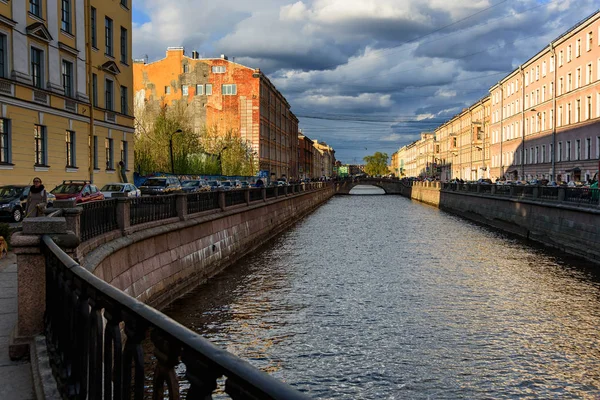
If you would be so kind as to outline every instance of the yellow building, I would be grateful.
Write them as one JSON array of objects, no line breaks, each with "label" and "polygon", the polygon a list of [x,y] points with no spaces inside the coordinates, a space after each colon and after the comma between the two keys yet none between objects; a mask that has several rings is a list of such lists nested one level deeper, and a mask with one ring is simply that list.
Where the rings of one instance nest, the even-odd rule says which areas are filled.
[{"label": "yellow building", "polygon": [[[124,161],[131,181],[133,173],[133,113],[132,100],[133,76],[131,64],[131,39],[132,23],[131,0],[108,1],[102,0],[0,0],[0,184],[30,184],[34,176],[39,176],[49,190],[64,180],[90,179],[99,186],[109,182],[119,181],[118,163]],[[95,105],[90,116],[90,101]]]}]

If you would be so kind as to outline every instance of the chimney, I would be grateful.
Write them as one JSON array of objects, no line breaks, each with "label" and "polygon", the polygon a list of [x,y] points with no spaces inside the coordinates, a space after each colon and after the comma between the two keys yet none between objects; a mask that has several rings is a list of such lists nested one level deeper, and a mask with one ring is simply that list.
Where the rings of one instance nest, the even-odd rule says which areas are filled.
[{"label": "chimney", "polygon": [[194,50],[193,52],[192,50],[192,59],[197,59],[199,58],[199,54],[198,52]]},{"label": "chimney", "polygon": [[226,60],[228,60],[228,58],[225,54],[221,54],[221,59]]}]

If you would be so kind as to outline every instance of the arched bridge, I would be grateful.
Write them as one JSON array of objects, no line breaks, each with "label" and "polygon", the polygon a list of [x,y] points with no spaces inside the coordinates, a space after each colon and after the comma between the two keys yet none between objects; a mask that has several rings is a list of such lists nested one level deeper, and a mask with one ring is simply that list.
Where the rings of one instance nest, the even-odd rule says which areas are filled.
[{"label": "arched bridge", "polygon": [[338,183],[336,194],[343,195],[348,195],[353,188],[358,185],[370,185],[378,187],[384,190],[386,194],[396,194],[403,195],[410,194],[411,187],[410,183],[396,179],[386,178],[359,178],[357,179],[349,179]]}]

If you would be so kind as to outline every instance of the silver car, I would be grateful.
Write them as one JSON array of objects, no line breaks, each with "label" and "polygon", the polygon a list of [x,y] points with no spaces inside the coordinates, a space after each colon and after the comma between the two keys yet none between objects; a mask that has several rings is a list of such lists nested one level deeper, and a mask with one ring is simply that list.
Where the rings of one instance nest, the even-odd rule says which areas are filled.
[{"label": "silver car", "polygon": [[113,197],[113,194],[118,193],[123,193],[127,197],[140,197],[141,193],[139,189],[134,185],[129,183],[111,183],[104,185],[100,191],[101,191],[105,198],[109,198]]}]

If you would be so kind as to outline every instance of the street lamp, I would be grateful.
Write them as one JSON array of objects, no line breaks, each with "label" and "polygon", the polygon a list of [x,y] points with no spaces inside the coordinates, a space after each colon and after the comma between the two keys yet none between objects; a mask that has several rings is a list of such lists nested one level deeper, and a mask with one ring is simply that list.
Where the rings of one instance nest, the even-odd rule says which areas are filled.
[{"label": "street lamp", "polygon": [[170,135],[169,142],[170,157],[171,167],[171,172],[173,175],[175,174],[174,169],[174,164],[173,149],[173,145],[172,140],[174,135],[183,132],[182,129],[178,129]]}]

